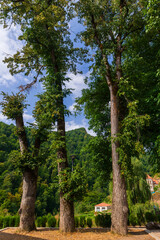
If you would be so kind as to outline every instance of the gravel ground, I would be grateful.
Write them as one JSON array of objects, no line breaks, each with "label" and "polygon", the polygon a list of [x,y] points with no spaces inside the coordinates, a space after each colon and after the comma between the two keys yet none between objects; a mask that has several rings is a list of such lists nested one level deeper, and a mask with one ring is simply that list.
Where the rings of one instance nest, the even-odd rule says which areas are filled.
[{"label": "gravel ground", "polygon": [[0,232],[0,240],[118,240],[153,240],[155,239],[151,237],[143,230],[145,229],[130,229],[128,235],[124,237],[114,234],[111,233],[105,229],[97,228],[99,229],[78,229],[77,232],[70,234],[64,234],[60,233],[57,229],[46,229],[42,228],[37,230],[38,231],[33,231],[28,233],[26,232],[22,232],[17,228],[13,229],[10,228]]}]

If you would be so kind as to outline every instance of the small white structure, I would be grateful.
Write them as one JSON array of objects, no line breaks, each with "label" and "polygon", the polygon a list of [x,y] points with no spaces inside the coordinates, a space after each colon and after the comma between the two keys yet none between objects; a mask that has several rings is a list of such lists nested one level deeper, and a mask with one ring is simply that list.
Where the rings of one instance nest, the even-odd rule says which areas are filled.
[{"label": "small white structure", "polygon": [[102,212],[102,211],[111,209],[111,205],[103,202],[104,203],[102,203],[95,205],[95,212]]},{"label": "small white structure", "polygon": [[153,192],[154,192],[154,187],[158,185],[158,181],[154,179],[147,174],[146,180],[148,184],[150,187],[150,191]]}]

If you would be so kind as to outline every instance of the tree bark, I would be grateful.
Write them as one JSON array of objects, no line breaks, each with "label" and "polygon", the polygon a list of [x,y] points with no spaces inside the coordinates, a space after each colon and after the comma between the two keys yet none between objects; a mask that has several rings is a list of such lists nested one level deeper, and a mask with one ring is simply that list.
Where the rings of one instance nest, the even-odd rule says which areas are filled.
[{"label": "tree bark", "polygon": [[[35,229],[35,205],[36,197],[37,181],[37,177],[38,169],[32,170],[28,168],[26,168],[23,173],[23,191],[20,208],[19,212],[20,216],[20,229],[24,231],[31,231]],[[18,131],[18,135],[20,147],[20,150],[22,155],[28,152],[28,146],[25,129],[24,127],[23,116],[19,116],[16,120],[16,126]]]},{"label": "tree bark", "polygon": [[[61,191],[60,194],[60,231],[63,232],[73,232],[75,231],[74,214],[74,204],[72,199],[68,200],[65,199],[64,194],[66,194]],[[58,150],[58,159],[61,159],[59,163],[58,161],[58,174],[61,174],[61,171],[66,170],[64,169],[68,168],[67,154],[66,150],[65,133],[65,125],[64,112],[63,97],[60,97],[58,101],[58,105],[61,110],[59,111],[61,112],[57,122],[57,130],[59,134],[59,136],[62,142],[62,148],[61,146]],[[61,93],[62,95],[62,87],[60,83],[58,83],[59,85],[59,90]],[[61,179],[59,179],[59,184],[61,181]]]},{"label": "tree bark", "polygon": [[19,209],[20,217],[20,229],[24,231],[31,231],[36,229],[35,222],[35,203],[36,199],[37,181],[38,169],[33,170],[29,169],[26,169],[23,174],[23,194],[22,196],[20,210]]},{"label": "tree bark", "polygon": [[118,164],[119,158],[119,154],[118,156],[117,148],[119,147],[119,143],[113,138],[117,137],[117,135],[119,132],[119,111],[118,113],[119,107],[118,108],[119,102],[117,94],[117,86],[112,86],[110,87],[111,107],[111,127],[112,147],[112,159],[113,179],[113,185],[112,206],[112,220],[111,231],[112,231],[118,234],[125,235],[127,234],[127,228],[128,212],[128,208],[126,190],[125,180],[121,173],[121,169],[119,163]]},{"label": "tree bark", "polygon": [[[61,183],[60,173],[61,174],[67,167],[68,169],[67,153],[66,149],[65,128],[64,108],[63,99],[62,80],[57,78],[56,83],[57,93],[59,96],[57,99],[57,106],[59,113],[57,121],[57,131],[59,135],[59,139],[61,142],[61,146],[58,150],[57,154],[58,160],[59,158],[58,165],[59,183]],[[68,200],[65,199],[64,194],[66,194],[61,191],[60,192],[60,231],[63,232],[73,232],[75,231],[74,212],[74,204],[72,199]],[[55,54],[54,49],[52,49],[51,53],[51,57],[54,69],[54,71],[56,74],[60,73],[59,68]]]}]

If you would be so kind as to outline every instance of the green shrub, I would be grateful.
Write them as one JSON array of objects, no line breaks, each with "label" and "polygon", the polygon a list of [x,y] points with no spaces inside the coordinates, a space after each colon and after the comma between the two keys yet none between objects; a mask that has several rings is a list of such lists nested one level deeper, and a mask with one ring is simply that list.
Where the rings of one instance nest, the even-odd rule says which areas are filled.
[{"label": "green shrub", "polygon": [[82,227],[85,227],[86,221],[85,220],[85,216],[80,216],[80,225],[79,223],[80,227],[84,228]]},{"label": "green shrub", "polygon": [[47,226],[50,227],[55,227],[56,225],[56,220],[54,216],[49,216],[47,219]]},{"label": "green shrub", "polygon": [[14,227],[15,225],[15,217],[14,216],[10,216],[9,219],[9,227]]},{"label": "green shrub", "polygon": [[36,222],[36,226],[38,227],[42,227],[42,217],[37,217]]},{"label": "green shrub", "polygon": [[0,217],[0,229],[4,228],[3,227],[3,218],[5,217]]},{"label": "green shrub", "polygon": [[91,218],[87,218],[87,226],[91,228],[92,226],[92,219]]},{"label": "green shrub", "polygon": [[14,226],[17,227],[19,227],[20,219],[20,217],[18,216],[13,217],[15,218],[14,222]]},{"label": "green shrub", "polygon": [[110,227],[111,225],[111,215],[106,213],[100,213],[96,216],[95,217],[95,223],[97,227]]},{"label": "green shrub", "polygon": [[46,227],[47,219],[46,215],[45,217],[44,215],[42,218],[42,227]]},{"label": "green shrub", "polygon": [[154,212],[149,212],[149,211],[145,213],[145,218],[147,223],[148,222],[157,221],[157,218]]},{"label": "green shrub", "polygon": [[132,212],[129,216],[129,225],[135,226],[137,222],[137,220],[134,214]]},{"label": "green shrub", "polygon": [[78,228],[79,226],[79,218],[78,217],[74,217],[75,223],[75,227]]},{"label": "green shrub", "polygon": [[3,228],[9,227],[9,217],[4,217],[3,222]]}]

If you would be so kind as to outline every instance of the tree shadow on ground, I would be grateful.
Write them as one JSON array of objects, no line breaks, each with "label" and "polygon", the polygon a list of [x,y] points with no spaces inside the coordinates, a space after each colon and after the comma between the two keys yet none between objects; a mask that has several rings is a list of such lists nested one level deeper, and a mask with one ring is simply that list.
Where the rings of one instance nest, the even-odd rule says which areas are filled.
[{"label": "tree shadow on ground", "polygon": [[0,232],[0,240],[44,240],[46,239],[34,237],[22,235],[20,234],[13,234],[2,232]]},{"label": "tree shadow on ground", "polygon": [[135,232],[131,230],[130,232],[129,230],[129,234],[132,235],[146,235],[147,233],[146,232],[142,230],[143,231],[139,231]]},{"label": "tree shadow on ground", "polygon": [[85,233],[89,232],[94,233],[105,233],[110,231],[110,228],[77,228],[76,231],[78,232]]}]

